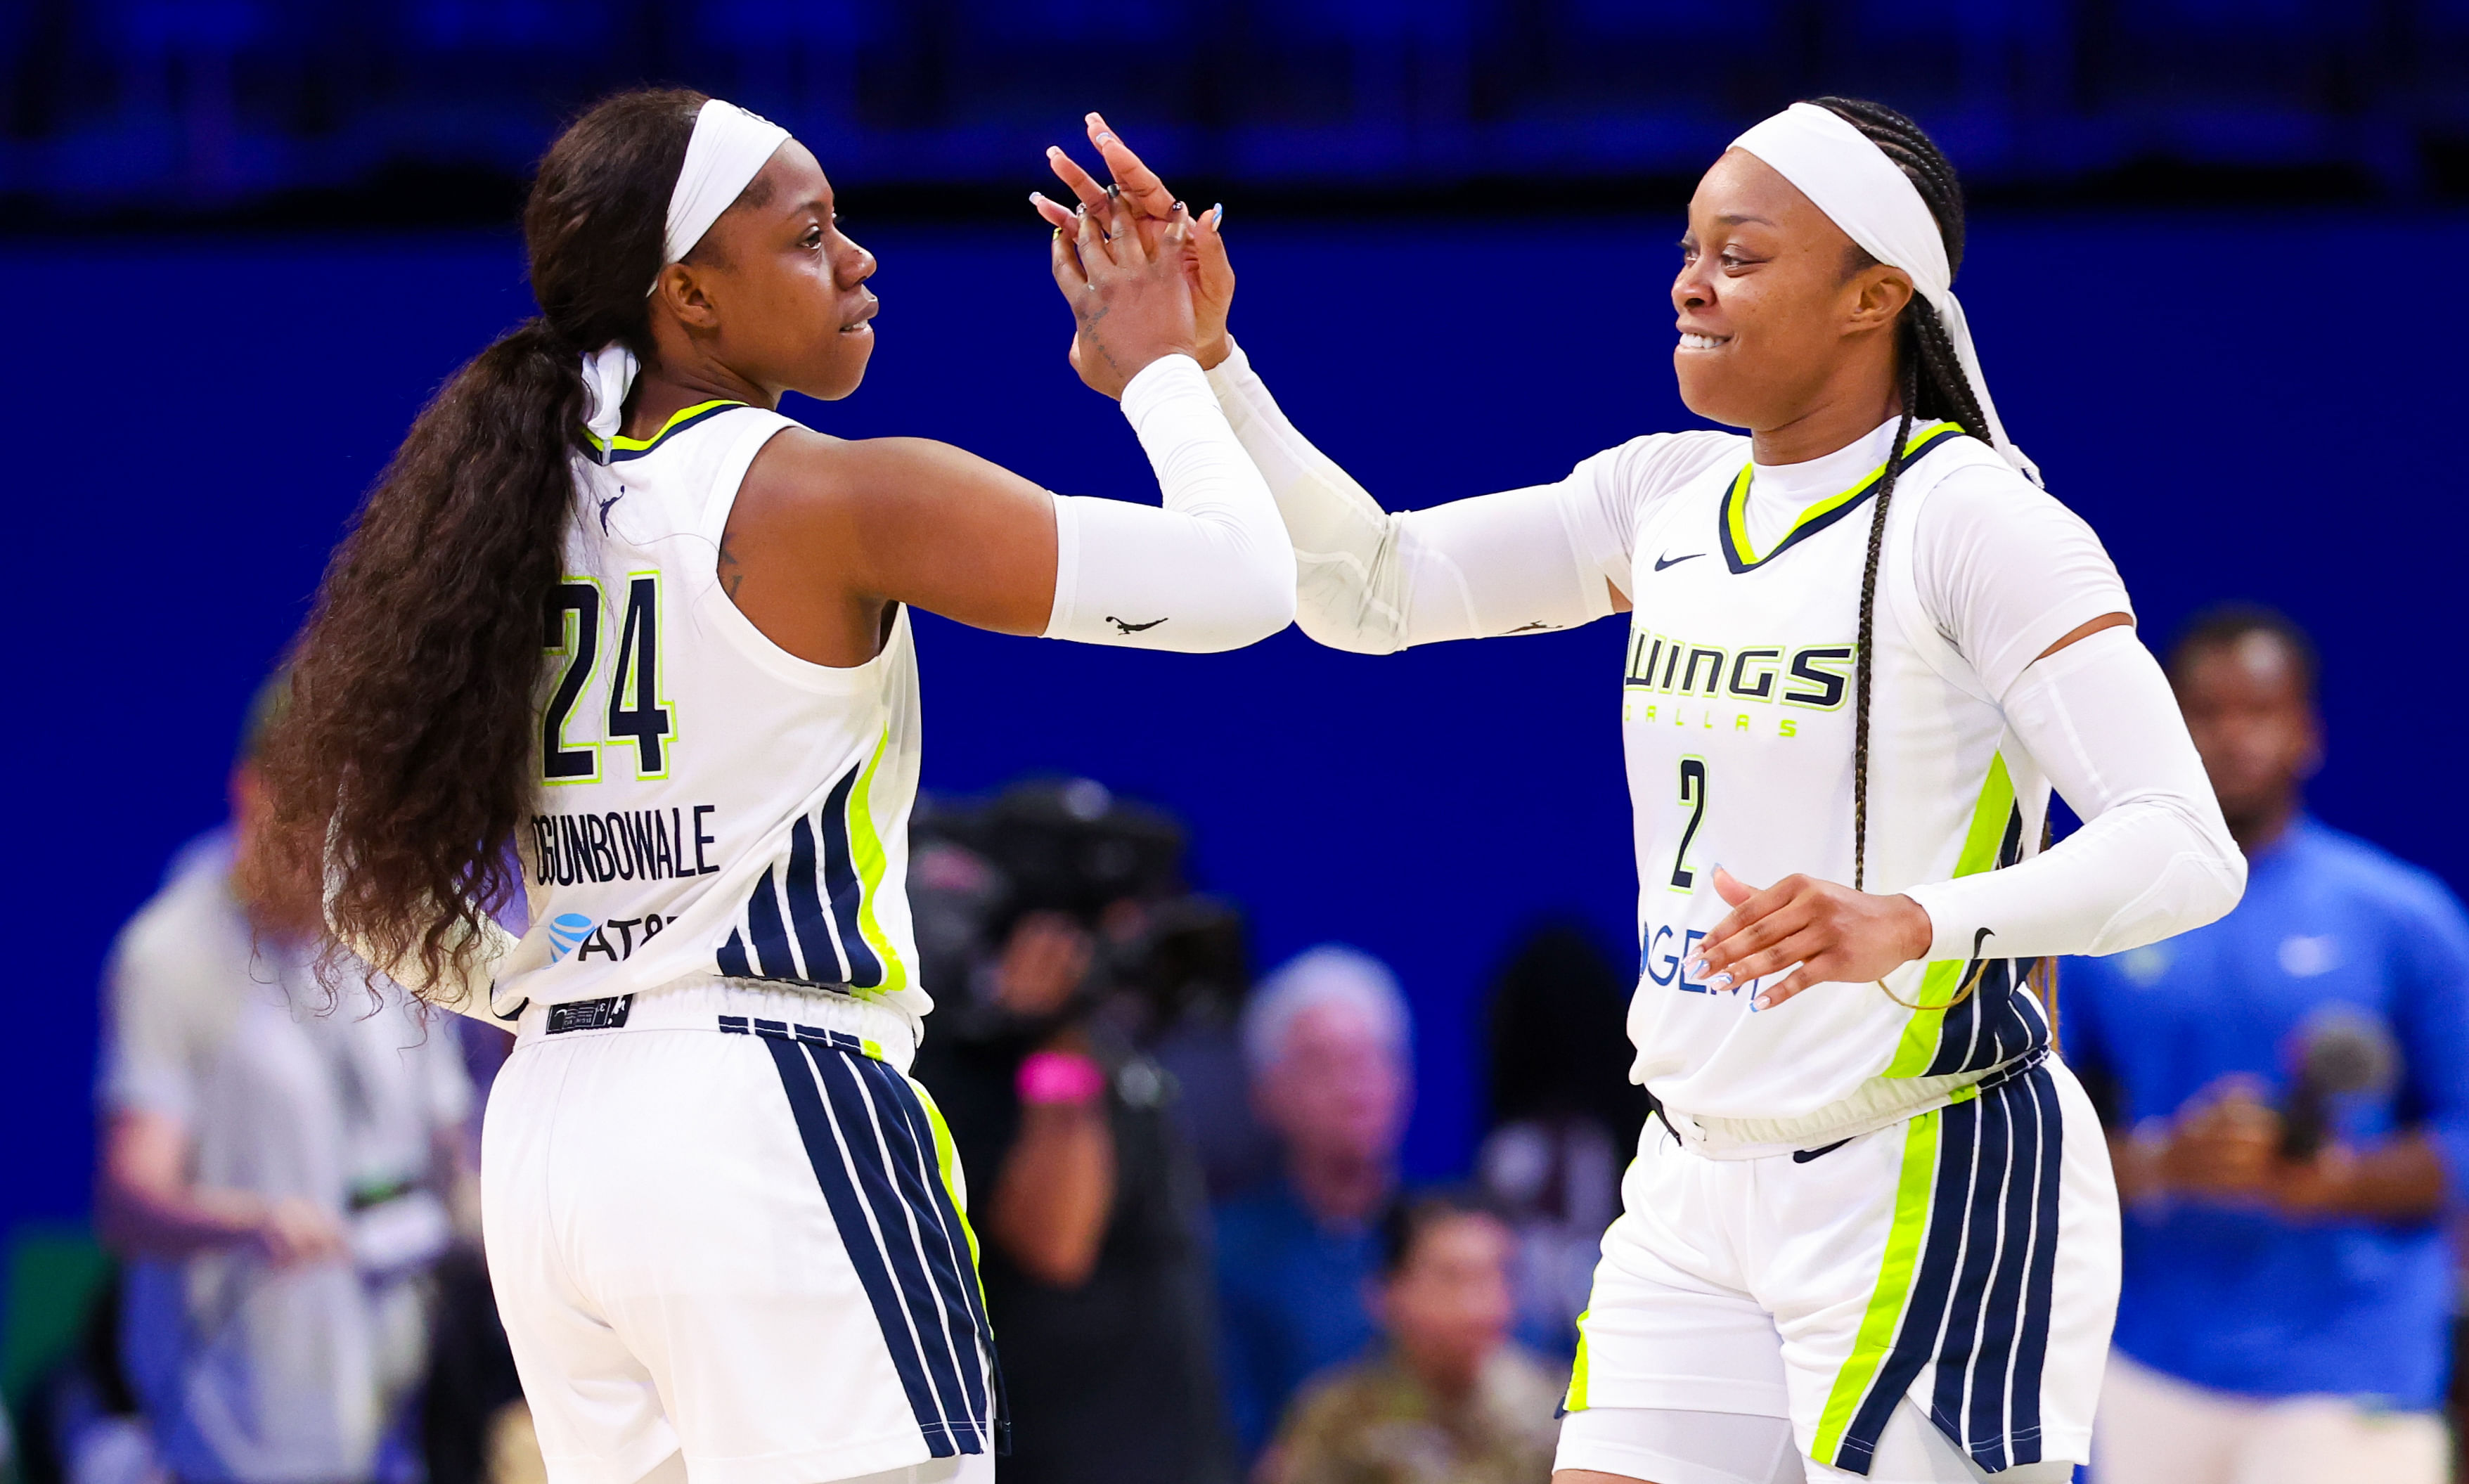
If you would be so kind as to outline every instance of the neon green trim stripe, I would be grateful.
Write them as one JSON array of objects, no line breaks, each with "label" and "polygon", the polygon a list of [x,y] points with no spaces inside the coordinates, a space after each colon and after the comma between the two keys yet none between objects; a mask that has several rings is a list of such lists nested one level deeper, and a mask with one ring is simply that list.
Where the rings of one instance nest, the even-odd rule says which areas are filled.
[{"label": "neon green trim stripe", "polygon": [[[1746,499],[1754,466],[1744,466],[1726,496],[1725,514],[1735,550],[1743,565],[1754,566],[1764,560],[1751,547],[1745,521]],[[1769,551],[1780,549],[1803,527],[1862,496],[1884,475],[1886,465],[1882,463],[1850,488],[1808,506]],[[1907,454],[1927,439],[1950,428],[1960,431],[1958,425],[1943,421],[1914,430],[1904,446]]]},{"label": "neon green trim stripe", "polygon": [[1592,1310],[1588,1310],[1578,1316],[1576,1322],[1580,1335],[1563,1409],[1569,1412],[1588,1410],[1589,1356],[1585,1326]]},{"label": "neon green trim stripe", "polygon": [[743,405],[732,399],[716,399],[683,408],[673,414],[653,436],[643,439],[629,438],[622,435],[605,440],[587,429],[586,436],[603,451],[640,452],[650,449],[681,423],[719,407]]},{"label": "neon green trim stripe", "polygon": [[[1934,1058],[1947,1008],[1961,986],[1969,965],[1959,961],[1940,961],[1927,964],[1916,1001],[1921,1008],[1912,1012],[1883,1077],[1907,1078],[1922,1076]],[[1993,870],[2015,806],[2015,788],[2001,754],[1994,754],[1954,871],[1957,878]]]},{"label": "neon green trim stripe", "polygon": [[1837,1454],[1843,1434],[1890,1349],[1908,1293],[1927,1225],[1938,1152],[1940,1111],[1934,1110],[1909,1120],[1892,1222],[1881,1260],[1879,1278],[1849,1357],[1839,1370],[1820,1420],[1811,1457],[1839,1468]]},{"label": "neon green trim stripe", "polygon": [[958,1215],[970,1251],[973,1280],[979,1284],[981,1302],[983,1296],[979,1242],[968,1216],[966,1203],[956,1177],[957,1153],[955,1145],[946,1122],[931,1093],[912,1078],[910,1081],[928,1116],[934,1138],[938,1174]]},{"label": "neon green trim stripe", "polygon": [[858,917],[861,934],[885,968],[883,982],[865,992],[872,994],[890,994],[909,986],[908,970],[879,922],[875,908],[888,870],[888,854],[870,813],[870,789],[891,740],[887,728],[856,786],[852,789],[848,810],[852,857],[862,884]]}]

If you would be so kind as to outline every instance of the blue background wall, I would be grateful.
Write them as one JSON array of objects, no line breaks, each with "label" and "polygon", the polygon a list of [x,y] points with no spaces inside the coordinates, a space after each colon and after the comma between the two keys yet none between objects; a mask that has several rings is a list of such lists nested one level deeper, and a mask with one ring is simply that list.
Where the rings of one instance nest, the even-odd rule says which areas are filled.
[{"label": "blue background wall", "polygon": [[[529,306],[514,243],[492,236],[28,243],[0,248],[18,324],[6,387],[18,568],[10,576],[12,918],[22,926],[0,1052],[0,1221],[80,1214],[87,1201],[96,977],[113,930],[149,894],[171,849],[212,823],[243,701],[296,624],[330,541],[430,387]],[[2331,216],[1993,219],[1977,224],[1963,286],[2002,407],[2059,492],[2101,529],[2156,635],[2205,601],[2239,595],[2283,604],[2322,638],[2332,756],[2316,795],[2321,813],[2469,886],[2469,843],[2454,775],[2464,697],[2450,678],[2465,521],[2448,446],[2459,422],[2469,303],[2440,275],[2469,258],[2469,220]],[[1633,888],[1616,730],[1619,628],[1370,660],[1320,651],[1291,633],[1245,654],[1203,659],[1140,656],[980,635],[934,620],[922,625],[931,786],[973,791],[1034,768],[1081,771],[1181,811],[1195,828],[1199,878],[1249,905],[1263,963],[1324,938],[1350,939],[1396,963],[1419,1009],[1422,1094],[1408,1155],[1420,1174],[1461,1167],[1476,1124],[1472,1003],[1513,931],[1534,912],[1573,907],[1620,942]],[[1236,329],[1300,424],[1396,508],[1557,476],[1579,457],[1641,431],[1690,425],[1671,389],[1670,220],[1247,226],[1237,205],[1229,229],[1242,281]],[[829,432],[941,436],[1063,490],[1147,497],[1147,473],[1115,411],[1071,377],[1038,226],[867,232],[863,195],[849,201],[851,230],[883,257],[881,341],[867,385],[846,404],[792,408]]]}]

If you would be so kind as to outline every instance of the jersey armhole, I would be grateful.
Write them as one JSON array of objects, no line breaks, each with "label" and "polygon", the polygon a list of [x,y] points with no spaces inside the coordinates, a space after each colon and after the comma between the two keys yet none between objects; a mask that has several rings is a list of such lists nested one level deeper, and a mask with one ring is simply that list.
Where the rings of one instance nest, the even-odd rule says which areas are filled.
[{"label": "jersey armhole", "polygon": [[697,612],[748,660],[783,684],[811,693],[846,694],[874,688],[882,668],[905,648],[899,638],[907,623],[906,604],[891,638],[865,662],[846,668],[818,664],[788,653],[762,632],[722,589],[718,574],[718,558],[727,522],[751,464],[774,437],[800,425],[779,413],[765,412],[770,426],[751,426],[715,465],[711,478],[712,495],[697,533],[710,565],[692,573]]},{"label": "jersey armhole", "polygon": [[696,534],[707,544],[712,553],[716,581],[718,553],[743,482],[757,455],[780,433],[802,426],[781,414],[758,408],[748,408],[762,414],[736,439],[714,466],[711,480],[713,498],[709,500]]}]

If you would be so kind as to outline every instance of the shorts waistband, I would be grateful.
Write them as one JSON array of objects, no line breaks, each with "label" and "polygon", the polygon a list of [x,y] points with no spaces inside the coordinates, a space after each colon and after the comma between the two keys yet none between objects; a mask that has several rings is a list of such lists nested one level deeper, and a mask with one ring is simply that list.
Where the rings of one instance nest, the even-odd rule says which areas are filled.
[{"label": "shorts waistband", "polygon": [[1873,1078],[1853,1096],[1796,1119],[1759,1120],[1702,1117],[1667,1111],[1665,1123],[1682,1143],[1703,1156],[1718,1159],[1765,1158],[1836,1143],[1887,1127],[1965,1098],[1982,1095],[2040,1065],[2047,1054],[2043,1045],[1991,1068],[1930,1078]]},{"label": "shorts waistband", "polygon": [[649,1030],[693,1030],[781,1037],[838,1047],[882,1060],[906,1074],[919,1038],[914,1018],[888,1005],[838,993],[802,991],[705,976],[629,995],[554,1005],[530,1005],[520,1013],[516,1030],[518,1050],[552,1039],[561,1041]]}]

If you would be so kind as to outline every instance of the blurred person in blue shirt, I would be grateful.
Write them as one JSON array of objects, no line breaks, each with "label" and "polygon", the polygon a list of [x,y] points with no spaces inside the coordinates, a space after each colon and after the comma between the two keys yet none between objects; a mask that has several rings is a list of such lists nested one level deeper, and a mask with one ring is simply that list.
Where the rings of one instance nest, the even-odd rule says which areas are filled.
[{"label": "blurred person in blue shirt", "polygon": [[2322,756],[2312,645],[2288,619],[2265,610],[2236,607],[2200,617],[2173,650],[2168,670],[2227,821],[2251,867],[2246,897],[2227,917],[2171,940],[2065,966],[2061,1028],[2065,1052],[2103,1109],[2126,1210],[2121,1308],[2095,1434],[2094,1468],[2099,1484],[2436,1484],[2449,1474],[2440,1415],[2453,1283],[2439,1218],[2469,1157],[2469,919],[2435,877],[2304,814],[2300,787]]},{"label": "blurred person in blue shirt", "polygon": [[1245,1008],[1240,1032],[1257,1112],[1281,1147],[1282,1173],[1258,1191],[1221,1205],[1216,1212],[1217,1270],[1228,1411],[1247,1458],[1261,1449],[1287,1403],[1308,1377],[1365,1353],[1377,1335],[1367,1299],[1381,1263],[1377,1225],[1396,1188],[1396,1161],[1410,1096],[1410,1017],[1396,981],[1386,965],[1353,949],[1326,944],[1298,956],[1263,982]]}]

